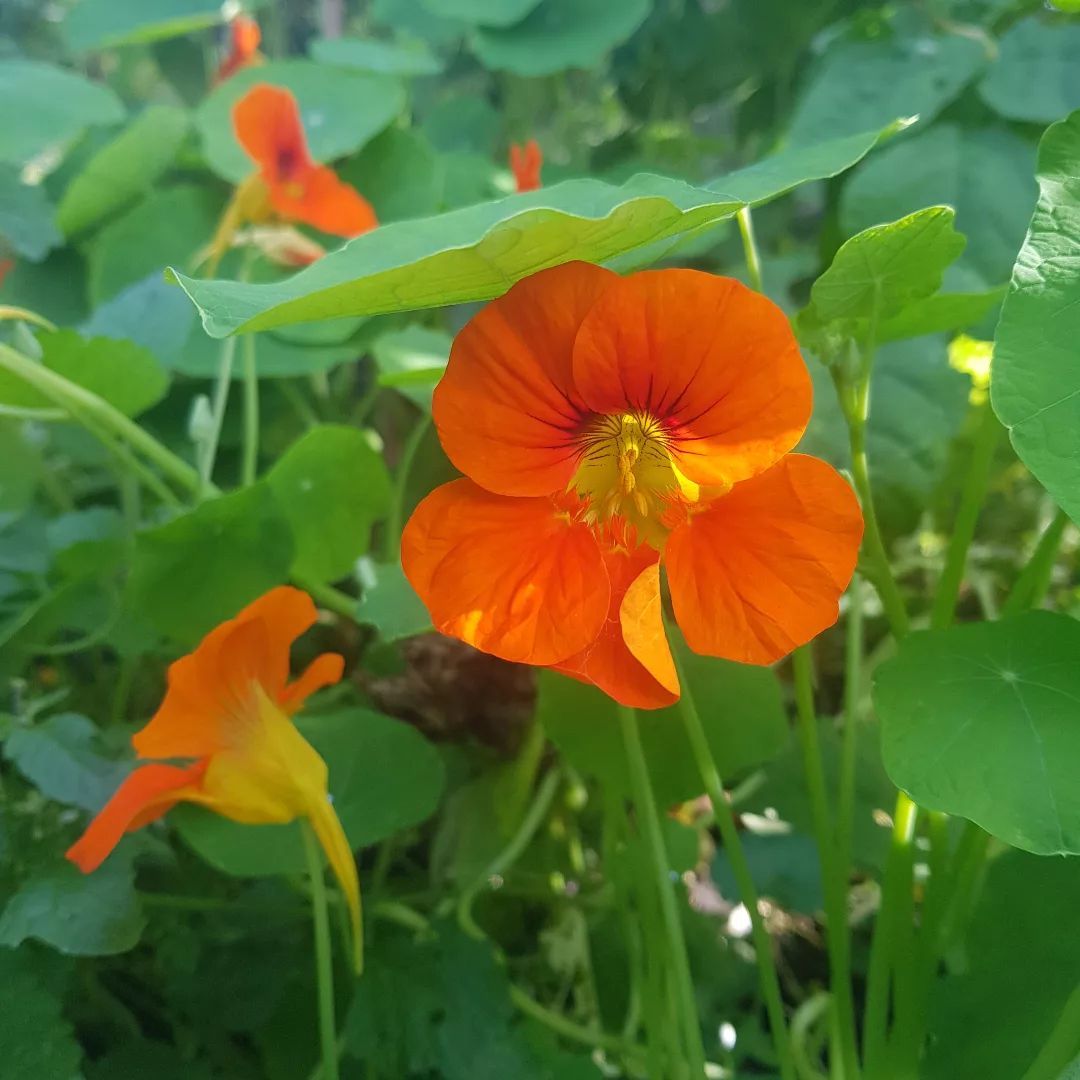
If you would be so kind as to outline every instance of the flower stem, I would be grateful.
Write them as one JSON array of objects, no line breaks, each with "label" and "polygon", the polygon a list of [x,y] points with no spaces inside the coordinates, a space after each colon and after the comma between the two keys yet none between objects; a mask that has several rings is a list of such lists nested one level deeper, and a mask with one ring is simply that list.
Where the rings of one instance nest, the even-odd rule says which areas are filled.
[{"label": "flower stem", "polygon": [[756,244],[750,206],[744,206],[738,211],[737,218],[743,248],[747,274],[751,285],[758,292],[764,293],[762,267],[759,253]]},{"label": "flower stem", "polygon": [[741,899],[749,915],[760,986],[767,1012],[783,1080],[793,1080],[796,1074],[779,981],[773,958],[772,945],[760,911],[759,899],[745,852],[741,843],[730,803],[725,794],[722,781],[689,688],[689,683],[677,655],[673,650],[682,693],[678,706],[699,773],[711,802],[715,820],[738,887]]},{"label": "flower stem", "polygon": [[657,955],[666,955],[672,976],[670,982],[675,992],[679,1026],[682,1032],[683,1045],[694,1080],[701,1080],[705,1075],[705,1057],[688,957],[671,877],[670,865],[665,848],[659,815],[652,788],[635,712],[631,708],[619,704],[618,711],[624,746],[627,754],[631,787],[638,825],[650,866],[659,894],[662,920],[666,941],[653,943]]},{"label": "flower stem", "polygon": [[256,334],[250,333],[244,336],[243,347],[243,367],[244,389],[242,484],[246,487],[253,483],[257,477],[260,427],[259,408],[259,385],[256,361]]},{"label": "flower stem", "polygon": [[1014,616],[1029,608],[1038,606],[1042,601],[1049,586],[1053,568],[1069,517],[1063,510],[1058,509],[1054,517],[1042,534],[1030,558],[1014,584],[1001,610],[1001,618]]},{"label": "flower stem", "polygon": [[841,746],[841,758],[837,821],[837,855],[838,869],[844,880],[849,880],[852,859],[858,735],[858,706],[860,693],[863,645],[863,584],[857,577],[849,588],[845,640],[844,713]]},{"label": "flower stem", "polygon": [[414,426],[407,437],[395,475],[391,507],[387,518],[383,553],[384,561],[389,562],[396,560],[400,544],[404,513],[404,504],[408,482],[417,453],[431,425],[431,417],[426,414]]},{"label": "flower stem", "polygon": [[312,893],[312,910],[314,931],[319,1028],[323,1080],[339,1080],[338,1049],[336,1028],[330,929],[326,888],[319,844],[310,825],[301,821]]},{"label": "flower stem", "polygon": [[211,414],[210,430],[206,441],[200,448],[199,461],[200,495],[203,499],[211,493],[212,479],[231,382],[233,361],[237,343],[236,337],[228,337],[222,341],[219,353],[218,369],[216,374]]}]

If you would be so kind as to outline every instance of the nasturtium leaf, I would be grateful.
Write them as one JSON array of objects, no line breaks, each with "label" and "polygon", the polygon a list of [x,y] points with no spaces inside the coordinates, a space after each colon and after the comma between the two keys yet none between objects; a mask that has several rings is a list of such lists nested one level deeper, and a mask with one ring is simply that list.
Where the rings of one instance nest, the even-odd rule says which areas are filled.
[{"label": "nasturtium leaf", "polygon": [[88,248],[89,292],[95,306],[115,296],[119,292],[161,270],[169,263],[189,267],[212,238],[223,204],[219,195],[206,187],[186,184],[154,191],[130,210],[106,225],[94,236]]},{"label": "nasturtium leaf", "polygon": [[[211,1065],[198,1061],[193,1061],[172,1044],[142,1038],[134,1039],[128,1037],[112,1046],[106,1054],[87,1064],[84,1070],[85,1080],[145,1080],[151,1076],[156,1080],[214,1080]],[[229,1001],[231,1012],[246,1004],[246,999]],[[266,991],[265,980],[262,989]]]},{"label": "nasturtium leaf", "polygon": [[69,246],[52,250],[40,264],[18,258],[0,285],[0,298],[4,303],[30,310],[58,325],[74,325],[86,317],[86,266],[80,254]]},{"label": "nasturtium leaf", "polygon": [[1024,245],[1019,252],[997,330],[991,377],[991,399],[997,415],[1008,428],[1018,456],[1072,519],[1080,521],[1080,373],[1076,360],[1076,344],[1080,336],[1080,283],[1073,265],[1080,232],[1080,111],[1048,128],[1040,144],[1038,162],[1040,194]]},{"label": "nasturtium leaf", "polygon": [[597,65],[611,49],[627,40],[644,21],[651,8],[651,0],[622,0],[614,4],[607,0],[542,0],[523,20],[512,26],[475,28],[471,40],[472,48],[486,67],[531,77],[555,74],[569,68],[591,69]]},{"label": "nasturtium leaf", "polygon": [[357,609],[357,619],[360,623],[374,627],[384,642],[391,642],[420,634],[431,629],[431,620],[427,610],[404,575],[402,568],[396,562],[392,564],[366,564],[363,574],[364,590]]},{"label": "nasturtium leaf", "polygon": [[452,94],[441,98],[424,114],[420,130],[435,149],[442,153],[470,153],[490,157],[495,151],[502,129],[502,123],[499,113],[485,98],[476,94]]},{"label": "nasturtium leaf", "polygon": [[356,155],[340,166],[337,171],[342,179],[356,187],[373,206],[381,224],[403,219],[421,217],[434,213],[439,208],[442,185],[442,166],[434,150],[420,132],[392,126],[375,137]]},{"label": "nasturtium leaf", "polygon": [[[938,979],[928,1011],[931,1037],[918,1075],[924,1080],[957,1080],[961,1077],[1000,1080],[1053,1076],[1054,1072],[1028,1070],[1062,1020],[1068,1002],[1075,1001],[1080,955],[1080,936],[1062,930],[1073,925],[1080,902],[1080,860],[1049,859],[1010,850],[990,864],[965,937],[967,963],[964,970]],[[1075,1042],[1058,1046],[1064,1061],[1080,1044],[1075,1023],[1066,1029]]]},{"label": "nasturtium leaf", "polygon": [[[721,774],[728,779],[768,760],[785,745],[789,734],[776,674],[769,669],[698,656],[678,643],[692,696]],[[630,792],[629,773],[615,703],[595,688],[553,673],[541,672],[538,716],[551,739],[574,766],[620,792]],[[666,709],[641,711],[638,716],[642,740],[658,802],[669,805],[695,797],[704,790],[677,705]]]},{"label": "nasturtium leaf", "polygon": [[[254,342],[256,370],[260,378],[281,378],[307,375],[327,370],[339,364],[356,358],[360,351],[358,347],[345,340],[323,346],[306,345],[283,339],[276,334],[260,334]],[[196,321],[179,355],[171,365],[173,369],[189,376],[201,378],[215,378],[220,366],[221,342],[208,337]],[[242,380],[245,370],[239,359],[248,342],[238,343],[231,374],[234,380]],[[188,303],[181,290],[174,291]]]},{"label": "nasturtium leaf", "polygon": [[244,69],[214,89],[196,111],[195,122],[202,139],[207,163],[217,174],[237,184],[256,169],[235,138],[231,115],[233,104],[258,82],[284,87],[293,93],[299,106],[310,153],[316,161],[329,162],[355,152],[396,117],[404,106],[404,88],[396,78],[298,59],[277,61]]},{"label": "nasturtium leaf", "polygon": [[[334,806],[354,849],[370,846],[404,829],[417,825],[433,813],[441,797],[444,780],[443,763],[436,749],[411,725],[365,709],[350,709],[333,713],[298,717],[298,728],[330,766],[329,787]],[[186,842],[210,864],[237,877],[302,873],[306,864],[299,824],[243,826],[197,807],[178,807],[170,816]]]},{"label": "nasturtium leaf", "polygon": [[1033,143],[1004,127],[968,129],[942,124],[884,148],[850,179],[842,193],[841,220],[847,232],[855,232],[932,204],[946,204],[956,209],[956,226],[968,239],[959,263],[972,267],[989,286],[1008,281],[1015,255],[1021,245],[1035,191],[1032,175],[1035,153]]},{"label": "nasturtium leaf", "polygon": [[[126,415],[137,415],[161,399],[168,388],[168,376],[150,353],[129,341],[100,338],[86,339],[73,330],[41,331],[37,339],[42,349],[42,363],[57,374],[105,399]],[[55,402],[8,371],[0,371],[0,403],[29,408],[56,408]]]},{"label": "nasturtium leaf", "polygon": [[172,163],[188,130],[189,124],[187,113],[179,107],[167,105],[149,105],[126,129],[94,155],[67,187],[57,209],[57,225],[68,237],[89,227],[149,191]]},{"label": "nasturtium leaf", "polygon": [[180,643],[190,645],[223,620],[234,616],[242,607],[287,578],[295,550],[289,525],[268,486],[260,484],[210,500],[164,524],[144,531],[137,536],[126,601],[157,630]]},{"label": "nasturtium leaf", "polygon": [[893,781],[922,806],[968,818],[1014,846],[1040,854],[1080,853],[1080,788],[1075,782],[1074,763],[1080,753],[1080,623],[1068,616],[1033,611],[1016,618],[913,634],[900,643],[898,655],[877,668],[873,696],[881,723],[884,763]]},{"label": "nasturtium leaf", "polygon": [[497,27],[509,26],[522,21],[542,0],[422,0],[423,5],[434,14],[442,17],[460,20],[466,23]]},{"label": "nasturtium leaf", "polygon": [[1010,119],[1044,124],[1054,121],[1080,107],[1080,73],[1076,61],[1080,46],[1080,26],[1073,22],[1046,21],[1036,16],[1030,16],[1012,24],[999,41],[1000,54],[979,84],[979,92],[984,101],[1002,116]]},{"label": "nasturtium leaf", "polygon": [[145,922],[134,886],[134,875],[130,857],[118,851],[92,874],[84,874],[72,864],[61,858],[39,869],[20,884],[0,914],[0,945],[16,948],[29,939],[39,940],[66,954],[78,956],[108,956],[128,951],[138,943]]},{"label": "nasturtium leaf", "polygon": [[443,71],[443,63],[421,41],[404,45],[380,40],[351,37],[317,39],[310,45],[311,57],[317,62],[379,74],[407,76],[434,75]]},{"label": "nasturtium leaf", "polygon": [[838,40],[830,46],[816,68],[796,108],[788,134],[791,144],[803,145],[884,126],[897,117],[917,117],[926,124],[955,97],[986,62],[982,43],[960,34],[908,36],[898,33],[869,41]]},{"label": "nasturtium leaf", "polygon": [[391,502],[391,486],[386,467],[363,433],[356,428],[324,424],[309,431],[283,453],[265,478],[290,525],[295,548],[292,574],[322,582],[343,578],[352,570],[357,559],[368,549],[372,524],[387,513]]},{"label": "nasturtium leaf", "polygon": [[113,760],[100,753],[97,746],[98,729],[88,718],[74,713],[60,713],[32,726],[16,726],[3,746],[4,756],[45,796],[59,802],[95,812],[103,806],[129,770],[128,765]]},{"label": "nasturtium leaf", "polygon": [[384,27],[391,28],[397,36],[406,39],[417,39],[436,46],[445,46],[456,42],[467,29],[467,25],[457,20],[439,17],[424,6],[423,0],[373,0],[370,9],[370,15],[373,22]]},{"label": "nasturtium leaf", "polygon": [[[812,834],[797,832],[781,832],[765,834],[743,833],[743,848],[759,895],[772,899],[786,908],[811,914],[821,909],[824,902],[820,858]],[[711,863],[711,878],[724,897],[730,901],[743,900],[726,849],[721,848]]]},{"label": "nasturtium leaf", "polygon": [[435,385],[442,376],[448,360],[452,339],[446,332],[414,325],[400,330],[392,331],[379,337],[372,346],[372,353],[378,368],[377,380],[379,385],[398,389],[423,408],[430,411],[432,393]]},{"label": "nasturtium leaf", "polygon": [[200,280],[174,275],[202,313],[205,329],[216,338],[241,330],[263,329],[301,321],[409,310],[489,298],[504,292],[510,283],[534,271],[575,258],[598,262],[657,239],[731,217],[742,204],[662,177],[639,176],[619,188],[594,180],[569,181],[552,187],[422,219],[395,222],[362,235],[285,281],[269,284]]},{"label": "nasturtium leaf", "polygon": [[4,119],[0,127],[0,162],[20,165],[50,147],[67,143],[89,126],[119,123],[124,117],[123,106],[112,91],[73,72],[38,61],[22,59],[0,59],[0,101],[4,101]]},{"label": "nasturtium leaf", "polygon": [[53,569],[60,576],[73,579],[105,572],[117,566],[126,554],[127,528],[122,515],[118,510],[104,506],[93,506],[82,510],[68,511],[50,519],[46,526],[46,535],[53,554]]},{"label": "nasturtium leaf", "polygon": [[63,24],[64,35],[73,50],[82,51],[164,39],[198,31],[221,22],[223,17],[221,0],[153,0],[152,4],[143,0],[81,0],[65,16]]},{"label": "nasturtium leaf", "polygon": [[969,329],[978,324],[999,307],[1005,295],[1006,286],[973,292],[940,292],[907,306],[898,314],[880,323],[877,328],[876,339],[882,343],[928,335]]},{"label": "nasturtium leaf", "polygon": [[31,967],[29,953],[0,951],[0,1059],[3,1063],[5,1080],[71,1080],[80,1075],[82,1052],[70,1024],[62,1014],[62,1002]]},{"label": "nasturtium leaf", "polygon": [[0,242],[16,254],[35,261],[40,260],[52,249],[60,245],[63,241],[54,220],[55,212],[43,187],[22,183],[18,170],[10,166],[0,165]]}]

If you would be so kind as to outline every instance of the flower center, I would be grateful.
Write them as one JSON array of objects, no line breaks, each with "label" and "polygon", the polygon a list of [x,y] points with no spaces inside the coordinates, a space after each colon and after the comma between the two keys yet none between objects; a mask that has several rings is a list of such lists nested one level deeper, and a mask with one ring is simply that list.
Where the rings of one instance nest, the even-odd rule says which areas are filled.
[{"label": "flower center", "polygon": [[620,518],[633,528],[636,540],[659,548],[668,532],[661,518],[673,500],[697,501],[697,487],[683,476],[672,460],[669,435],[658,419],[644,412],[601,415],[584,432],[580,440],[581,458],[569,487],[588,503],[584,519],[594,527],[604,527]]}]

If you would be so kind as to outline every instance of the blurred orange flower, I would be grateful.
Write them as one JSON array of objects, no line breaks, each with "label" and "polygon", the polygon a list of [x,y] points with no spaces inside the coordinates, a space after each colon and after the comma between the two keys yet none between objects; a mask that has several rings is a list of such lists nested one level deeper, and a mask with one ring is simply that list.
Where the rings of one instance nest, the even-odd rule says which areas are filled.
[{"label": "blurred orange flower", "polygon": [[791,453],[812,412],[811,382],[788,321],[772,302],[734,280],[677,268],[624,276],[577,261],[533,274],[483,309],[459,333],[433,403],[433,416],[447,456],[467,476],[438,488],[419,505],[402,535],[403,569],[441,631],[510,661],[550,666],[596,685],[623,704],[649,709],[677,700],[679,687],[662,619],[660,565],[666,570],[674,614],[692,650],[752,664],[770,664],[836,621],[840,595],[852,576],[862,533],[862,515],[851,487],[833,468],[816,458]]},{"label": "blurred orange flower", "polygon": [[259,50],[261,39],[261,32],[258,22],[249,15],[239,14],[231,22],[229,28],[230,49],[228,53],[223,59],[215,75],[215,84],[225,81],[239,70],[262,62],[263,58]]},{"label": "blurred orange flower", "polygon": [[510,164],[515,180],[516,190],[519,193],[539,189],[541,185],[541,172],[543,157],[540,147],[535,139],[530,139],[523,147],[517,144],[511,144],[509,156]]},{"label": "blurred orange flower", "polygon": [[289,682],[289,655],[292,642],[316,622],[316,608],[307,593],[279,586],[209,633],[192,653],[170,665],[167,694],[156,714],[132,741],[140,762],[66,855],[86,874],[97,868],[125,834],[156,820],[179,802],[198,803],[231,820],[249,824],[285,823],[305,817],[318,837],[347,901],[357,944],[360,940],[359,884],[353,852],[328,797],[326,764],[289,719],[315,690],[340,681],[344,660],[336,654],[319,655],[295,681]]},{"label": "blurred orange flower", "polygon": [[0,285],[2,285],[4,280],[9,272],[13,269],[15,264],[13,259],[7,258],[0,258]]}]

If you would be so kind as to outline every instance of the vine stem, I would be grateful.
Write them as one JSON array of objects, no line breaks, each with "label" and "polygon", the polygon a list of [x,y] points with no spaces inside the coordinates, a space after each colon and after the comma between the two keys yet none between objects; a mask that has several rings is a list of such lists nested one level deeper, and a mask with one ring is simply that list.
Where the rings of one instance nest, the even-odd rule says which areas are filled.
[{"label": "vine stem", "polygon": [[212,479],[229,393],[232,376],[232,367],[237,344],[237,337],[228,337],[221,344],[211,409],[211,421],[210,430],[205,443],[200,449],[199,459],[200,497],[204,498],[212,493]]},{"label": "vine stem", "polygon": [[323,1080],[339,1080],[338,1045],[336,1028],[331,943],[326,885],[319,844],[310,825],[305,820],[301,822],[310,879],[315,950],[318,1010]]},{"label": "vine stem", "polygon": [[244,337],[243,360],[244,394],[242,472],[242,483],[245,487],[254,483],[257,476],[260,432],[259,393],[259,385],[256,358],[256,334],[250,333]]},{"label": "vine stem", "polygon": [[796,1072],[779,980],[774,961],[771,942],[759,907],[759,898],[747,858],[740,839],[731,805],[725,794],[722,779],[713,756],[676,650],[672,650],[682,691],[678,706],[698,770],[713,808],[714,818],[735,877],[741,898],[751,920],[751,931],[761,990],[767,1012],[783,1080],[795,1080]]},{"label": "vine stem", "polygon": [[698,1080],[705,1076],[705,1057],[686,947],[672,883],[670,868],[635,711],[620,703],[618,712],[623,741],[627,756],[632,793],[639,827],[659,896],[665,942],[652,942],[657,955],[665,955],[673,970],[672,982],[677,996],[678,1021],[693,1077]]},{"label": "vine stem", "polygon": [[392,501],[386,524],[384,559],[389,562],[394,560],[401,540],[403,512],[408,482],[417,453],[432,423],[430,415],[426,414],[414,426],[403,447],[402,454],[394,479]]},{"label": "vine stem", "polygon": [[858,708],[861,685],[860,677],[863,657],[863,589],[861,581],[856,578],[849,589],[845,639],[844,713],[841,746],[840,782],[838,799],[837,854],[838,867],[845,880],[849,878],[852,862],[858,739]]},{"label": "vine stem", "polygon": [[748,277],[753,288],[760,293],[764,293],[762,265],[754,233],[750,206],[742,206],[737,214],[737,218]]},{"label": "vine stem", "polygon": [[1001,610],[1001,618],[1014,616],[1029,608],[1040,605],[1049,586],[1054,563],[1066,528],[1070,520],[1065,511],[1059,508],[1050,523],[1043,532],[1030,558],[1014,584]]}]

